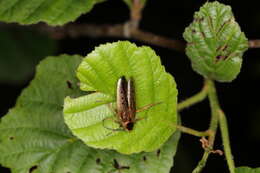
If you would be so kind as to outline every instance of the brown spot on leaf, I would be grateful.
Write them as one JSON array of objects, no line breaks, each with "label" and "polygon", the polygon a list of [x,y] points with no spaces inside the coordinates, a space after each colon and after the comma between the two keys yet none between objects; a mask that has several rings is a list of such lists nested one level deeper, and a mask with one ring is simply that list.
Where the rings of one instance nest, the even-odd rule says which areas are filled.
[{"label": "brown spot on leaf", "polygon": [[156,154],[158,158],[160,155],[161,151],[162,150],[158,149]]},{"label": "brown spot on leaf", "polygon": [[143,156],[143,161],[146,161],[147,160],[146,156]]},{"label": "brown spot on leaf", "polygon": [[193,20],[196,22],[201,22],[205,19],[202,17],[198,17]]},{"label": "brown spot on leaf", "polygon": [[120,171],[120,170],[125,169],[130,169],[130,167],[128,166],[122,166],[118,163],[116,159],[114,159],[114,165],[113,163],[114,168]]},{"label": "brown spot on leaf", "polygon": [[116,159],[112,160],[114,161],[114,165],[113,163],[114,168],[118,169],[119,168],[119,164]]},{"label": "brown spot on leaf", "polygon": [[67,83],[67,87],[70,89],[73,89],[72,84],[72,82],[68,80],[65,82]]},{"label": "brown spot on leaf", "polygon": [[97,158],[96,161],[97,164],[100,164],[101,160],[100,158]]},{"label": "brown spot on leaf", "polygon": [[187,45],[190,46],[195,45],[195,43],[193,42],[188,42]]},{"label": "brown spot on leaf", "polygon": [[217,57],[216,55],[216,59],[217,61],[222,60],[224,60],[228,57],[223,55],[218,55]]},{"label": "brown spot on leaf", "polygon": [[216,49],[217,53],[219,51],[225,51],[227,49],[228,45],[223,45],[225,46],[220,46]]},{"label": "brown spot on leaf", "polygon": [[201,32],[202,37],[205,38],[206,38],[206,36],[204,32]]},{"label": "brown spot on leaf", "polygon": [[222,24],[219,29],[218,28],[217,35],[221,30],[222,32],[222,28],[223,29],[225,25],[229,24],[232,20],[232,18],[229,19]]},{"label": "brown spot on leaf", "polygon": [[227,45],[223,46],[222,52],[223,51],[225,51],[228,47],[228,45]]},{"label": "brown spot on leaf", "polygon": [[33,166],[29,169],[29,173],[34,173],[32,172],[38,168],[38,166],[36,165],[34,166]]},{"label": "brown spot on leaf", "polygon": [[15,138],[12,136],[8,138],[11,140],[13,140]]},{"label": "brown spot on leaf", "polygon": [[130,169],[130,167],[128,166],[122,166],[121,165],[120,170],[123,169]]}]

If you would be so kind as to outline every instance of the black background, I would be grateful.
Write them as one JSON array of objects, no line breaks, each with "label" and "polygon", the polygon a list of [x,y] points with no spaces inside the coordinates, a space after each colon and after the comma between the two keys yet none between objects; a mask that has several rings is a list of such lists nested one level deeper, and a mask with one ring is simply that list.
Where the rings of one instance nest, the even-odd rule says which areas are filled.
[{"label": "black background", "polygon": [[[260,49],[250,49],[245,54],[242,69],[237,79],[230,83],[218,83],[217,86],[220,103],[227,116],[229,128],[233,155],[237,166],[243,166],[260,167],[260,158],[259,154],[260,138],[260,105],[259,101],[260,95],[259,89],[260,71]],[[145,30],[174,39],[183,40],[182,35],[185,27],[192,21],[193,15],[205,1],[195,0],[183,0],[179,1],[169,0],[147,0],[148,2],[144,10],[140,28]],[[174,76],[179,90],[179,101],[183,100],[196,93],[201,89],[203,82],[203,78],[192,71],[189,60],[184,53],[149,45],[158,53],[166,70]],[[129,16],[129,12],[127,6],[120,0],[109,0],[104,3],[98,4],[94,8],[89,14],[81,16],[76,22],[79,23],[95,23],[99,24],[110,23],[112,24],[125,22]],[[256,1],[238,1],[224,0],[219,2],[231,5],[236,19],[249,39],[255,39],[259,38],[260,30],[260,11]],[[203,151],[198,138],[183,134],[180,142],[172,172],[177,173],[190,173],[197,163],[201,158]],[[59,49],[54,55],[64,53],[85,55],[102,43],[116,41],[119,39],[107,38],[92,39],[87,37],[82,37],[79,39],[64,39],[59,42]],[[182,120],[184,125],[195,129],[202,130],[207,129],[209,123],[210,113],[208,102],[206,100],[201,103],[182,112]],[[26,82],[15,85],[0,83],[1,98],[0,101],[0,115],[3,116],[15,103],[15,101],[22,89],[26,87],[31,79],[28,79]],[[202,173],[223,173],[228,172],[228,170],[224,156],[215,155],[211,155],[205,168]],[[222,149],[221,139],[218,132],[215,148]],[[0,173],[9,173],[9,170],[5,168],[0,168]],[[144,45],[145,43],[133,41],[139,45]]]}]

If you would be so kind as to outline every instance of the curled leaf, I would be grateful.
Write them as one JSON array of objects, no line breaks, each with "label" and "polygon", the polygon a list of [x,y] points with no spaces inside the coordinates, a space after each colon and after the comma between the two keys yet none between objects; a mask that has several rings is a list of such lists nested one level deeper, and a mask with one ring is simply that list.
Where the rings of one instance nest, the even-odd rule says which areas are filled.
[{"label": "curled leaf", "polygon": [[235,79],[239,73],[241,68],[242,63],[242,59],[243,53],[247,50],[248,46],[248,42],[243,32],[241,32],[240,28],[234,17],[230,6],[225,5],[218,2],[208,2],[201,7],[199,11],[195,13],[193,22],[186,28],[184,34],[183,33],[184,38],[187,42],[186,53],[191,61],[192,67],[195,71],[207,78],[210,78],[222,82],[229,82]]}]

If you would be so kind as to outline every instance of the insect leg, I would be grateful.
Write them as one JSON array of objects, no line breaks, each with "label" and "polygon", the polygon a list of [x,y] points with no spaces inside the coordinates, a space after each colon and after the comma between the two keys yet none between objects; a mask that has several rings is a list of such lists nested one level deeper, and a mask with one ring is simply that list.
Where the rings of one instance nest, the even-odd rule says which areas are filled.
[{"label": "insect leg", "polygon": [[116,123],[120,124],[120,122],[116,120],[114,120],[114,117],[107,117],[103,119],[102,122],[103,127],[109,130],[118,131],[120,131],[118,127],[117,129],[110,128],[106,126],[105,125],[105,120],[111,119],[115,121]]},{"label": "insect leg", "polygon": [[149,104],[137,110],[136,109],[136,113],[141,112],[150,108],[157,105],[162,103],[163,102],[159,102],[155,103]]}]

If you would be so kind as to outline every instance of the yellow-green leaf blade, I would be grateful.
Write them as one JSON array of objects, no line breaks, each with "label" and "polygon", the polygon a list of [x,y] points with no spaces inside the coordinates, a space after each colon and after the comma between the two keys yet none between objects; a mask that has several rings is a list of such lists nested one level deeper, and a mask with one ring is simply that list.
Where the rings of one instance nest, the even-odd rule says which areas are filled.
[{"label": "yellow-green leaf blade", "polygon": [[[175,82],[173,78],[170,74],[166,73],[164,68],[161,64],[160,59],[150,47],[139,47],[128,42],[116,42],[99,46],[85,58],[78,68],[78,76],[81,82],[83,90],[97,91],[112,98],[112,100],[106,100],[99,98],[95,101],[96,106],[89,106],[90,102],[85,101],[78,110],[68,112],[68,108],[74,102],[75,107],[79,100],[85,100],[92,99],[97,93],[88,95],[83,98],[66,99],[64,105],[64,114],[65,122],[75,135],[84,141],[87,145],[98,148],[105,148],[114,149],[120,152],[129,154],[144,151],[152,151],[160,147],[171,135],[176,130],[175,125],[177,121],[177,112],[176,108],[177,102],[177,91]],[[122,131],[114,131],[109,129],[118,129],[120,125],[116,122],[116,116],[109,106],[114,108],[116,93],[115,94],[117,80],[122,76],[126,76],[126,78],[133,78],[135,86],[135,93],[137,109],[140,109],[145,106],[151,104],[160,103],[148,109],[137,113],[137,121],[134,126],[134,130],[130,132]]]}]

